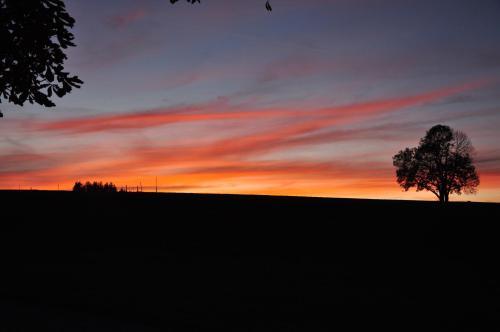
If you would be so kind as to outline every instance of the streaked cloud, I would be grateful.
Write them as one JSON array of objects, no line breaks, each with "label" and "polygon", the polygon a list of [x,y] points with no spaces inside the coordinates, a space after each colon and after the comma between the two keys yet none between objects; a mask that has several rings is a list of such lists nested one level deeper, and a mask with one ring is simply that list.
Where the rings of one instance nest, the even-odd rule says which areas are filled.
[{"label": "streaked cloud", "polygon": [[430,126],[437,123],[449,124],[468,133],[477,149],[476,161],[482,182],[477,200],[500,200],[500,161],[495,147],[500,123],[498,84],[494,80],[473,78],[498,77],[498,43],[497,18],[490,2],[472,5],[463,1],[445,1],[431,5],[413,0],[411,6],[392,0],[360,5],[359,1],[284,1],[270,16],[260,5],[249,2],[206,1],[199,6],[181,5],[171,6],[168,1],[123,1],[119,6],[114,2],[90,0],[67,2],[77,19],[76,34],[78,47],[72,50],[68,69],[82,77],[86,85],[58,103],[59,107],[49,114],[34,109],[9,112],[0,122],[0,188],[28,187],[54,189],[58,185],[68,190],[76,180],[100,180],[152,190],[157,176],[161,190],[203,192],[306,195],[384,198],[434,198],[423,193],[403,193],[395,181],[390,157],[400,149],[415,144]]},{"label": "streaked cloud", "polygon": [[466,91],[478,88],[486,84],[486,81],[478,81],[461,85],[439,89],[422,94],[363,102],[354,104],[316,109],[312,108],[304,110],[270,109],[248,109],[248,107],[230,106],[225,99],[203,104],[142,111],[122,114],[100,115],[41,123],[33,123],[32,128],[41,131],[59,131],[79,133],[88,133],[104,131],[125,130],[153,127],[174,123],[182,123],[200,121],[213,121],[233,119],[251,120],[274,117],[284,117],[293,120],[300,118],[302,123],[284,129],[279,133],[275,133],[270,136],[300,134],[337,124],[395,111],[407,107],[418,105],[456,95]]},{"label": "streaked cloud", "polygon": [[141,20],[146,17],[147,13],[146,9],[144,8],[137,8],[119,15],[116,15],[109,18],[109,23],[112,27],[117,28],[122,28],[127,26],[133,23]]}]

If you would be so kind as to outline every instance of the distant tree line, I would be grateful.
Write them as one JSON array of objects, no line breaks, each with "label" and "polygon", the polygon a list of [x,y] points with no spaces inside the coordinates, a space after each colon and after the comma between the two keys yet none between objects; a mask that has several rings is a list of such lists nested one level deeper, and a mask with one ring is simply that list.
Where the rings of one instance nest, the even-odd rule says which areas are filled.
[{"label": "distant tree line", "polygon": [[90,182],[88,181],[83,184],[79,181],[75,183],[73,188],[73,192],[88,193],[116,193],[117,189],[115,185],[111,182],[101,183],[103,182]]}]

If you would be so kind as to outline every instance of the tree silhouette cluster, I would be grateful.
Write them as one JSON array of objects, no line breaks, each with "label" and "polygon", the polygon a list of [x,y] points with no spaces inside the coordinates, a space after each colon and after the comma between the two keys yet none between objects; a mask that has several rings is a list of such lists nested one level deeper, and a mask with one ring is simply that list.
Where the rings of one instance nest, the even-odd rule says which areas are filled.
[{"label": "tree silhouette cluster", "polygon": [[75,183],[73,188],[73,192],[86,193],[113,193],[117,192],[117,188],[116,187],[112,182],[106,183],[99,182],[93,181],[95,182],[91,182],[87,181],[84,185],[79,181]]},{"label": "tree silhouette cluster", "polygon": [[[55,106],[51,98],[54,94],[61,97],[72,91],[72,88],[79,88],[83,82],[76,76],[72,76],[64,70],[64,63],[67,58],[63,50],[76,45],[73,43],[74,35],[68,30],[74,26],[75,20],[67,13],[64,2],[60,0],[0,0],[0,101],[4,100],[22,106],[27,101],[49,107]],[[4,115],[0,111],[0,117]]]},{"label": "tree silhouette cluster", "polygon": [[465,133],[454,130],[447,126],[437,125],[432,127],[420,141],[419,147],[403,149],[393,157],[393,164],[396,168],[397,181],[406,191],[415,186],[417,191],[426,190],[432,192],[442,202],[449,202],[449,194],[468,194],[475,193],[480,182],[472,158],[473,148],[470,140]]}]

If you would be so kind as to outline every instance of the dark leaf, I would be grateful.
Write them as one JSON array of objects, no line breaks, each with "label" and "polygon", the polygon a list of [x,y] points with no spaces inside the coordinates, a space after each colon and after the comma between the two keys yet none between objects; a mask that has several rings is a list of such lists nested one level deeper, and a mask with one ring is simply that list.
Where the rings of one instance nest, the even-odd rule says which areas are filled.
[{"label": "dark leaf", "polygon": [[54,80],[54,76],[50,67],[48,65],[45,75],[46,79],[50,82],[53,82]]},{"label": "dark leaf", "polygon": [[269,2],[270,1],[266,1],[266,5],[265,5],[267,10],[270,11],[272,11],[272,8]]},{"label": "dark leaf", "polygon": [[22,93],[19,97],[19,102],[22,104],[26,101],[29,95],[29,91],[26,91]]},{"label": "dark leaf", "polygon": [[60,89],[59,87],[55,86],[53,88],[54,92],[57,96],[61,98],[62,97],[66,94],[66,90],[65,92],[64,89]]}]

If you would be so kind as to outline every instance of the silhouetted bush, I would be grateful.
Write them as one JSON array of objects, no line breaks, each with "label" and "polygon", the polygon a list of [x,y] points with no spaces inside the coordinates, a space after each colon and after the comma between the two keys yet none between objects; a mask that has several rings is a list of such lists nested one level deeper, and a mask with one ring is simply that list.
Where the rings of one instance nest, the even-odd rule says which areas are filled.
[{"label": "silhouetted bush", "polygon": [[80,181],[76,182],[73,188],[73,192],[78,192],[93,193],[97,192],[106,193],[113,193],[117,192],[117,189],[115,185],[111,182],[107,182],[103,184],[102,182],[95,182],[97,181],[92,182],[92,183],[88,181],[84,184],[83,185]]}]

